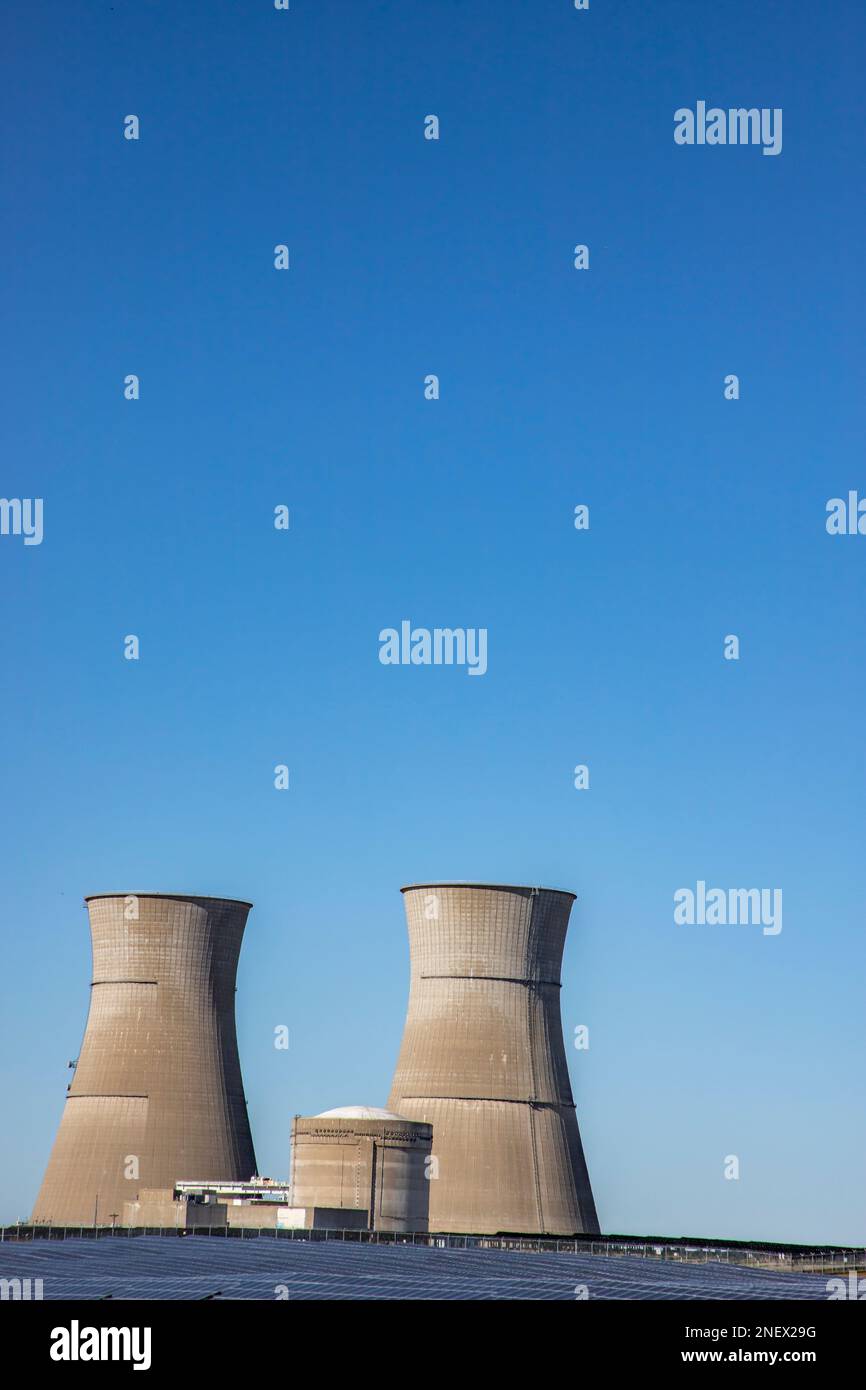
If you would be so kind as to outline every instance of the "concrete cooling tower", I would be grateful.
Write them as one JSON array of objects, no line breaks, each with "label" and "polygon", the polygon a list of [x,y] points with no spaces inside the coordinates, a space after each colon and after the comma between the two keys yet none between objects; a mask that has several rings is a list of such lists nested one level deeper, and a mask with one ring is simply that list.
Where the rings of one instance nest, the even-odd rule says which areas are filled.
[{"label": "concrete cooling tower", "polygon": [[237,1050],[234,1009],[236,968],[250,903],[181,895],[148,894],[127,896],[99,895],[87,897],[93,948],[93,975],[89,1013],[82,1048],[32,1220],[67,1225],[121,1222],[124,1202],[135,1199],[139,1188],[169,1188],[182,1179],[247,1180],[257,1171]]},{"label": "concrete cooling tower", "polygon": [[431,1232],[595,1234],[599,1229],[570,1086],[560,1018],[561,959],[574,894],[545,889],[457,883],[435,883],[402,888],[408,922],[411,974],[407,1020],[388,1105],[395,1112],[433,1125],[432,1178],[430,1182],[429,1227]]}]

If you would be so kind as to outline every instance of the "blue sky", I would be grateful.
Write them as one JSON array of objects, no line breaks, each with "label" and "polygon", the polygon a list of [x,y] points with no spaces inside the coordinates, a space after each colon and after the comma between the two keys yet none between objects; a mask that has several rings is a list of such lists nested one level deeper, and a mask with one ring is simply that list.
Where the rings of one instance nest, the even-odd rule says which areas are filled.
[{"label": "blue sky", "polygon": [[[826,500],[866,486],[862,447],[863,131],[855,100],[866,55],[866,15],[859,3],[590,3],[294,0],[287,14],[260,3],[48,4],[5,10],[7,357],[4,373],[2,496],[44,498],[44,543],[0,536],[4,630],[3,711],[0,1220],[30,1212],[85,1024],[90,968],[85,892],[182,891],[253,899],[237,994],[241,1055],[261,1171],[285,1175],[291,1114],[386,1100],[405,1014],[408,956],[399,885],[440,878],[547,884],[577,892],[563,975],[563,1029],[589,1025],[590,1051],[569,1053],[579,1118],[603,1229],[862,1244],[866,1236],[863,1008],[864,538],[826,535]],[[674,145],[674,110],[698,102],[784,110],[783,152]],[[378,632],[400,623],[488,629],[489,671],[380,665]],[[672,894],[702,879],[712,886],[782,888],[784,928],[675,926]],[[290,1052],[273,1050],[274,1025],[289,1025]],[[141,400],[123,400],[126,374],[140,375]],[[572,268],[576,243],[590,246],[590,271]],[[275,244],[290,246],[291,270],[273,269]],[[290,506],[291,530],[273,530],[273,508]],[[122,138],[127,113],[141,117],[140,141]],[[722,659],[727,633],[740,636],[740,661]],[[590,531],[572,527],[576,504],[590,505]],[[141,638],[139,662],[122,658],[127,633]],[[275,764],[290,766],[290,790],[273,789]],[[573,789],[575,764],[590,766],[590,790]],[[740,400],[723,399],[726,374],[740,376]],[[422,138],[428,113],[442,122],[439,142]],[[426,374],[440,376],[440,400],[424,400]],[[722,1175],[729,1154],[741,1160],[738,1182]]]}]

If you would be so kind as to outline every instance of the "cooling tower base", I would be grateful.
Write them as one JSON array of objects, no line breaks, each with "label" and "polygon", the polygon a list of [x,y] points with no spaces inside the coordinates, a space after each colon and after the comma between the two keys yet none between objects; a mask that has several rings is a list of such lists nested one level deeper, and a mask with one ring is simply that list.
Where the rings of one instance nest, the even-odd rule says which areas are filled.
[{"label": "cooling tower base", "polygon": [[433,1124],[433,1169],[431,1179],[431,1202],[437,1213],[445,1209],[436,1201],[436,1182],[445,1181],[451,1193],[446,1215],[435,1222],[437,1231],[472,1234],[493,1234],[504,1231],[557,1236],[600,1233],[573,1108],[483,1099],[429,1098],[404,1098],[401,1103],[406,1116]]}]

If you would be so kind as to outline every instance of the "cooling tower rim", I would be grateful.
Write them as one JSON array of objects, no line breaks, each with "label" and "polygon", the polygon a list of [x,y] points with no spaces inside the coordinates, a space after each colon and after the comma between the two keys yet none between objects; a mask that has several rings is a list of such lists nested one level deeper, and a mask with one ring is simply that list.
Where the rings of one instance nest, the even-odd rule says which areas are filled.
[{"label": "cooling tower rim", "polygon": [[576,900],[577,896],[573,891],[537,885],[492,883],[480,881],[439,880],[437,881],[411,883],[401,887],[399,892],[404,893],[421,889],[438,888],[461,888],[528,893],[547,893],[567,897]]},{"label": "cooling tower rim", "polygon": [[127,891],[125,892],[106,892],[84,895],[84,902],[88,903],[95,900],[117,898],[122,899],[130,897],[185,902],[225,903],[238,906],[243,906],[251,909],[254,905],[251,901],[196,893],[172,893]]}]

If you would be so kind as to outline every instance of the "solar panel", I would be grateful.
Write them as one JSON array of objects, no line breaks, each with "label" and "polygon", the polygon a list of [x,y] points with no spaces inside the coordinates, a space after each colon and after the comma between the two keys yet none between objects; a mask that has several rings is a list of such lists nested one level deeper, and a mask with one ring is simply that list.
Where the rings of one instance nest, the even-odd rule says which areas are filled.
[{"label": "solar panel", "polygon": [[193,1300],[216,1296],[224,1299],[273,1300],[282,1296],[294,1300],[574,1300],[584,1285],[589,1299],[827,1300],[827,1275],[781,1273],[722,1264],[684,1264],[659,1260],[579,1254],[443,1249],[406,1245],[363,1245],[333,1241],[234,1240],[197,1237],[144,1237],[137,1238],[41,1240],[0,1244],[0,1278],[42,1279],[44,1299],[90,1299],[111,1298]]}]

